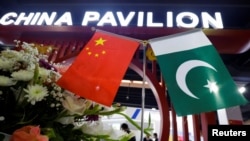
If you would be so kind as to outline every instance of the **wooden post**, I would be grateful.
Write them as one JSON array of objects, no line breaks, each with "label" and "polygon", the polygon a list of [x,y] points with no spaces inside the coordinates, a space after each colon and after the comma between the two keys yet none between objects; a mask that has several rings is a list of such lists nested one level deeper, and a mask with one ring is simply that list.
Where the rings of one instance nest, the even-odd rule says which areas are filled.
[{"label": "wooden post", "polygon": [[202,113],[201,116],[202,133],[202,134],[204,141],[208,141],[208,125],[215,125],[217,124],[216,119],[216,113],[214,112],[210,112],[206,113]]}]

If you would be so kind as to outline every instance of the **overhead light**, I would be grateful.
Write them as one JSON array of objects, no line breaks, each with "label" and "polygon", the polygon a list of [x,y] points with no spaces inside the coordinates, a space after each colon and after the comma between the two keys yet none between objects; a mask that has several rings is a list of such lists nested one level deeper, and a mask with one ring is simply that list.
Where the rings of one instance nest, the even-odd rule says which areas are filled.
[{"label": "overhead light", "polygon": [[[133,80],[132,83],[137,84],[143,84],[143,83],[143,81],[141,81]],[[147,84],[147,82],[144,83],[145,84]]]},{"label": "overhead light", "polygon": [[244,94],[242,93],[246,92],[246,88],[243,86],[238,89],[241,94]]},{"label": "overhead light", "polygon": [[123,80],[120,82],[125,83],[131,83],[133,81],[129,80]]},{"label": "overhead light", "polygon": [[156,110],[156,108],[152,108],[151,110]]},{"label": "overhead light", "polygon": [[[143,86],[143,81],[133,80],[122,80],[120,86],[125,87],[138,88],[142,88]],[[147,82],[146,81],[144,87],[146,88],[150,88]]]}]

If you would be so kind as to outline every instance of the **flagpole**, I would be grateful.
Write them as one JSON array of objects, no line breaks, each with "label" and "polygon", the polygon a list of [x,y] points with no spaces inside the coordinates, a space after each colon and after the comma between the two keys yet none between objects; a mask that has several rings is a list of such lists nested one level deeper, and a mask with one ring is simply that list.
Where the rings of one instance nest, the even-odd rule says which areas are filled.
[{"label": "flagpole", "polygon": [[142,107],[141,106],[142,111],[141,116],[141,141],[143,141],[144,129],[144,116],[145,100],[145,78],[146,62],[146,51],[147,41],[143,41],[142,43],[143,47],[143,71],[142,80],[143,78],[142,85],[142,101],[141,105]]}]

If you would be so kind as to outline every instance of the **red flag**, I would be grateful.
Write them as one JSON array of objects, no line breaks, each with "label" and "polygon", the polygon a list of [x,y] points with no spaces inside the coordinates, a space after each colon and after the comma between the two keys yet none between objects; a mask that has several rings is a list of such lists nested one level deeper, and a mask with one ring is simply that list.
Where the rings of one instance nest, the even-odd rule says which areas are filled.
[{"label": "red flag", "polygon": [[83,49],[69,68],[62,76],[58,81],[57,84],[63,88],[68,90],[80,96],[85,98],[107,106],[111,106],[115,97],[121,82],[132,59],[135,52],[139,46],[140,43],[136,40],[134,40],[121,36],[110,33],[97,30],[93,36]]}]

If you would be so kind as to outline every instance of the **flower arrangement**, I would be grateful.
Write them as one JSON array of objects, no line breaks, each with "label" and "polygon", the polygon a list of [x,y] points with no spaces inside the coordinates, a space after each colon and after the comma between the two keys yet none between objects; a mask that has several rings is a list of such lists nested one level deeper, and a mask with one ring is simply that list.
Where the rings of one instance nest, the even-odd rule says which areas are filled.
[{"label": "flower arrangement", "polygon": [[[0,51],[0,57],[0,132],[9,134],[11,135],[10,141],[24,141],[33,139],[39,141],[81,141],[110,140],[114,141],[117,140],[126,141],[133,136],[130,134],[119,134],[110,127],[102,123],[101,118],[104,116],[109,116],[115,114],[120,114],[137,128],[140,129],[138,125],[123,112],[126,108],[126,107],[116,104],[111,107],[106,107],[84,98],[78,96],[58,86],[56,82],[60,77],[56,67],[48,61],[48,52],[51,51],[51,47],[46,47],[42,48],[41,45],[18,41],[16,41],[16,47],[11,49],[6,48]],[[151,129],[147,128],[143,130],[147,135]],[[0,141],[1,139],[1,133],[0,134]]]}]

